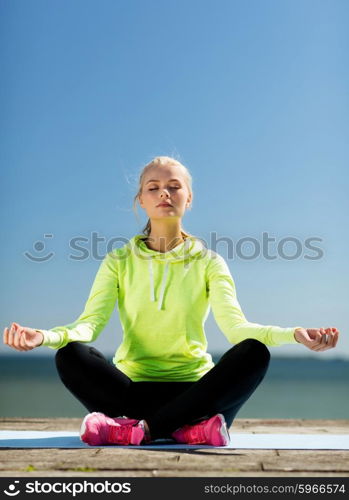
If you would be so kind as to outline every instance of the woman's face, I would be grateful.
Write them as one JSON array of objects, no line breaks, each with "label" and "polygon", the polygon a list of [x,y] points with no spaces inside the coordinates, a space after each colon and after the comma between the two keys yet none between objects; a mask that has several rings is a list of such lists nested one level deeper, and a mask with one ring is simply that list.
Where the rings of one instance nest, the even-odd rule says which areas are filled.
[{"label": "woman's face", "polygon": [[[139,201],[141,206],[146,212],[150,219],[182,217],[186,209],[189,205],[191,201],[191,196],[187,187],[180,167],[173,165],[168,165],[164,166],[155,166],[150,168],[145,175],[141,193],[139,197]],[[170,206],[159,206],[159,203],[169,202]]]}]

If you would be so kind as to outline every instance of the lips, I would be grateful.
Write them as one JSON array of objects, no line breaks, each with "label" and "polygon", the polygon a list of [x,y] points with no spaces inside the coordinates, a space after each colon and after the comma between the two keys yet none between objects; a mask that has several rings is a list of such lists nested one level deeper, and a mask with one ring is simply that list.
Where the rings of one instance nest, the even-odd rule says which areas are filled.
[{"label": "lips", "polygon": [[158,205],[158,207],[161,206],[173,206],[170,204],[166,203],[162,203]]}]

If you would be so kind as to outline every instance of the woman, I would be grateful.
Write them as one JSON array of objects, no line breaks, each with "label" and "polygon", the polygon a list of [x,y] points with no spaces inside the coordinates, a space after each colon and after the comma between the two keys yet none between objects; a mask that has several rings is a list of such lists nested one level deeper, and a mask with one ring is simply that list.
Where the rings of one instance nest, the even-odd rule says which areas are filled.
[{"label": "woman", "polygon": [[[171,157],[156,157],[141,172],[138,191],[134,199],[147,213],[149,220],[142,234],[136,235],[125,245],[108,253],[100,265],[83,312],[74,323],[45,330],[28,328],[15,323],[4,330],[4,343],[20,351],[26,351],[42,345],[57,350],[55,361],[61,381],[90,412],[83,420],[80,433],[81,439],[91,445],[114,444],[144,444],[160,438],[170,438],[180,443],[225,446],[229,441],[228,430],[238,411],[262,381],[268,368],[270,353],[266,346],[300,343],[316,352],[336,347],[339,331],[335,328],[314,328],[265,326],[247,321],[238,303],[234,282],[227,264],[219,254],[205,248],[199,239],[185,232],[181,223],[185,211],[191,207],[193,197],[190,173],[184,165]],[[95,341],[111,317],[116,302],[124,335],[111,363],[96,349],[85,344]],[[204,326],[210,307],[221,330],[234,346],[225,353],[215,366],[208,352]]]}]

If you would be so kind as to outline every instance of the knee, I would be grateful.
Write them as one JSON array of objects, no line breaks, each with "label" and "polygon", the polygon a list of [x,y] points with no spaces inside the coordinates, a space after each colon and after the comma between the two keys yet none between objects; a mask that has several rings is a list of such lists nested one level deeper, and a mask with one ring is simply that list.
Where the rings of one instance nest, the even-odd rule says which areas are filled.
[{"label": "knee", "polygon": [[241,345],[248,346],[249,349],[263,351],[269,353],[269,351],[266,345],[262,342],[256,339],[252,338],[247,338],[236,345]]},{"label": "knee", "polygon": [[248,338],[238,343],[225,353],[222,359],[231,356],[235,357],[236,355],[253,360],[253,364],[261,364],[267,367],[269,365],[270,357],[270,353],[266,345],[256,339]]},{"label": "knee", "polygon": [[55,355],[55,363],[58,370],[62,368],[66,363],[70,364],[72,359],[76,354],[76,353],[79,348],[79,342],[70,342],[63,347],[57,350],[56,354]]},{"label": "knee", "polygon": [[268,366],[270,359],[270,352],[266,345],[260,341],[256,339],[252,338],[248,338],[236,345],[240,346],[240,345],[247,349],[247,352],[251,354],[256,360],[263,362]]}]

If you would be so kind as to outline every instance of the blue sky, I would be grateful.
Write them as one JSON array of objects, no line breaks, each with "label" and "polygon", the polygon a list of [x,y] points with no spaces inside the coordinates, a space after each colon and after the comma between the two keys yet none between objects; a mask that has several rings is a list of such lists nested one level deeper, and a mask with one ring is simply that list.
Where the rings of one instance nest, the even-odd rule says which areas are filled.
[{"label": "blue sky", "polygon": [[[273,355],[313,355],[320,359],[349,356],[348,323],[348,108],[348,2],[339,0],[159,1],[86,1],[0,0],[0,45],[2,65],[1,106],[2,225],[3,229],[1,307],[2,329],[14,320],[26,326],[46,329],[73,322],[82,311],[100,261],[113,237],[128,239],[141,230],[148,219],[139,206],[139,222],[131,209],[140,169],[155,155],[173,155],[188,167],[193,177],[194,207],[183,217],[184,228],[210,243],[212,233],[230,240],[235,249],[242,238],[253,238],[261,244],[263,232],[278,243],[289,236],[298,240],[303,255],[296,259],[283,259],[271,244],[271,253],[278,256],[272,261],[261,255],[254,259],[229,256],[224,242],[215,248],[227,261],[237,286],[238,299],[248,320],[265,325],[318,327],[335,326],[342,332],[336,349],[316,354],[300,345],[271,348]],[[106,354],[112,354],[121,341],[121,326],[116,312],[94,345]],[[205,325],[211,352],[224,351],[230,346],[211,315]],[[71,243],[74,237],[85,238],[86,258],[74,259]],[[312,260],[304,257],[317,255],[305,247],[305,239],[319,238],[315,245],[321,249],[322,257]],[[30,356],[55,353],[45,348],[21,354]],[[101,239],[97,251],[91,252],[93,233]],[[283,248],[290,256],[296,251],[293,242]],[[18,353],[2,344],[0,353]],[[26,255],[46,258],[38,263]],[[246,244],[244,255],[253,253]]]}]

